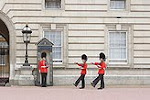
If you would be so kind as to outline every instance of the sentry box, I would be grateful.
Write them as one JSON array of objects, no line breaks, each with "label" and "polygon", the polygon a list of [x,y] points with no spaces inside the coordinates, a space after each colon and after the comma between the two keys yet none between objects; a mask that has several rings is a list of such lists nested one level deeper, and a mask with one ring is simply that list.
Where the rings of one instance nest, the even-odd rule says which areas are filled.
[{"label": "sentry box", "polygon": [[49,66],[47,76],[47,85],[49,86],[53,86],[53,62],[52,53],[52,49],[53,43],[48,40],[49,39],[44,38],[40,40],[37,44],[37,63],[38,61],[37,66],[37,68],[35,76],[35,85],[38,86],[40,85],[41,81],[41,76],[38,70],[38,64],[40,60],[41,60],[41,56],[42,52],[46,52],[47,56],[46,58],[48,66]]}]

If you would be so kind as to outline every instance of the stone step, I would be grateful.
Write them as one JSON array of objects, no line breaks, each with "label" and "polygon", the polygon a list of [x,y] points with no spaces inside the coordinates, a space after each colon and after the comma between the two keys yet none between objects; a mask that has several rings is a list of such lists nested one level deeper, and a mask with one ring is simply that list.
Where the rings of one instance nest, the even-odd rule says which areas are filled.
[{"label": "stone step", "polygon": [[[106,75],[104,76],[105,84],[108,85],[150,85],[150,75]],[[72,84],[78,79],[79,75],[54,75],[54,85],[70,85]],[[98,76],[94,75],[87,75],[85,78],[86,84],[88,84],[88,85]]]}]

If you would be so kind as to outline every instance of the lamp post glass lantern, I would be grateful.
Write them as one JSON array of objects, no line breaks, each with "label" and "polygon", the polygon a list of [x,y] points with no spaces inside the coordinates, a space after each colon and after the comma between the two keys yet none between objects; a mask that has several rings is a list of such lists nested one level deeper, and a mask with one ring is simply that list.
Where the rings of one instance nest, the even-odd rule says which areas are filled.
[{"label": "lamp post glass lantern", "polygon": [[23,29],[22,31],[23,35],[23,40],[26,45],[26,49],[25,60],[25,64],[24,62],[23,66],[30,66],[30,64],[28,62],[28,51],[27,53],[28,47],[28,43],[30,43],[31,35],[32,31],[30,27],[29,28],[27,24]]}]

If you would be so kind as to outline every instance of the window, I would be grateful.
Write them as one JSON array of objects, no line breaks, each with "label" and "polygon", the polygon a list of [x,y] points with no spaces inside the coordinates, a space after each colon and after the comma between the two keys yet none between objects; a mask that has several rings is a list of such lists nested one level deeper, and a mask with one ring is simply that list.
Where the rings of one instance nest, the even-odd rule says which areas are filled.
[{"label": "window", "polygon": [[1,51],[0,49],[0,65],[7,65],[7,55],[6,52],[7,54],[6,50],[4,51],[5,50]]},{"label": "window", "polygon": [[61,31],[44,31],[44,37],[51,41],[53,44],[54,42],[53,51],[53,61],[56,62],[62,62],[62,40]]},{"label": "window", "polygon": [[45,8],[61,8],[61,0],[45,0]]},{"label": "window", "polygon": [[[0,43],[0,65],[7,65],[7,60],[8,56],[7,58],[8,54],[8,48],[7,50],[8,46],[8,43],[4,41],[2,41]],[[0,37],[1,39],[2,40],[3,38],[4,37]]]},{"label": "window", "polygon": [[126,0],[110,0],[110,9],[126,9]]},{"label": "window", "polygon": [[127,63],[127,32],[124,32],[120,31],[122,32],[115,31],[111,31],[110,33],[109,31],[109,62],[112,63],[116,63],[114,64],[121,63]]}]

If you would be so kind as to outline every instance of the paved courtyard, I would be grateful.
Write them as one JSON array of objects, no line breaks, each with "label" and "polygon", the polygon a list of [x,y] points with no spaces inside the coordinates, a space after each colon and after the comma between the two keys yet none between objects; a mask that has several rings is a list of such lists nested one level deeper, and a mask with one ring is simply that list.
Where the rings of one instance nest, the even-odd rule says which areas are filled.
[{"label": "paved courtyard", "polygon": [[122,87],[123,88],[117,87],[118,88],[110,87],[103,90],[99,90],[89,87],[83,90],[80,90],[76,88],[72,87],[60,87],[56,86],[58,87],[49,87],[45,88],[37,87],[0,87],[0,100],[150,100],[150,88],[143,87],[141,88],[131,88],[131,87],[126,88]]}]

